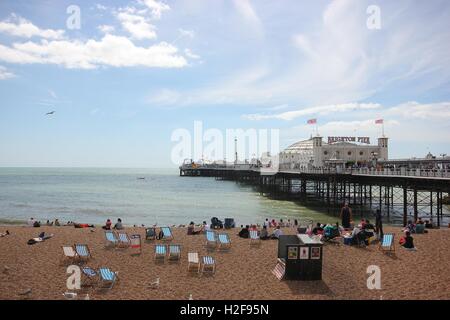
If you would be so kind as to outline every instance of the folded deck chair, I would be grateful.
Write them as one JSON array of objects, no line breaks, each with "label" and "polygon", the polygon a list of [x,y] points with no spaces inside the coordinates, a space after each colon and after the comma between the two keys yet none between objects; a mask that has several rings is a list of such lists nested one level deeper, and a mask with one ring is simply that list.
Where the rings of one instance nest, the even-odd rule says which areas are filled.
[{"label": "folded deck chair", "polygon": [[206,232],[206,246],[210,248],[216,248],[217,244],[216,233],[214,231],[208,230]]},{"label": "folded deck chair", "polygon": [[213,257],[209,256],[204,256],[203,259],[202,269],[202,273],[208,272],[215,273],[215,261]]},{"label": "folded deck chair", "polygon": [[80,260],[87,260],[92,257],[90,253],[90,251],[87,245],[85,244],[75,244],[75,249],[78,256]]},{"label": "folded deck chair", "polygon": [[181,246],[179,245],[169,245],[169,249],[168,258],[170,260],[179,260],[181,256]]},{"label": "folded deck chair", "polygon": [[149,228],[147,228],[146,231],[146,235],[145,239],[148,240],[155,240],[156,238],[156,229],[153,227]]},{"label": "folded deck chair", "polygon": [[167,251],[166,245],[158,244],[156,245],[155,246],[155,260],[160,259],[164,259],[166,255]]},{"label": "folded deck chair", "polygon": [[229,237],[227,233],[221,233],[219,234],[218,235],[218,249],[221,250],[226,250],[231,248],[231,242]]},{"label": "folded deck chair", "polygon": [[100,280],[103,288],[111,289],[117,280],[118,278],[117,272],[112,272],[110,269],[106,268],[100,268],[98,272],[100,276]]},{"label": "folded deck chair", "polygon": [[170,228],[171,227],[162,227],[161,230],[163,234],[163,236],[161,240],[165,240],[170,241],[168,240],[173,240],[173,237],[172,232]]},{"label": "folded deck chair", "polygon": [[91,285],[96,282],[97,282],[97,272],[93,269],[89,267],[83,267],[82,270],[85,280],[86,278],[90,283]]},{"label": "folded deck chair", "polygon": [[65,260],[72,262],[74,262],[76,261],[78,257],[76,252],[72,246],[62,246],[63,251]]},{"label": "folded deck chair", "polygon": [[119,241],[113,231],[107,230],[105,232],[105,241],[106,239],[105,247],[115,247],[118,245]]},{"label": "folded deck chair", "polygon": [[195,271],[200,272],[200,268],[199,257],[197,252],[189,252],[188,255],[188,272],[193,270],[193,266],[195,270]]},{"label": "folded deck chair", "polygon": [[380,243],[380,250],[385,251],[395,251],[394,242],[394,234],[392,233],[385,233],[383,236],[382,240]]},{"label": "folded deck chair", "polygon": [[130,238],[128,237],[127,233],[123,232],[120,232],[116,235],[118,235],[118,246],[124,248],[128,248],[131,244]]},{"label": "folded deck chair", "polygon": [[260,238],[258,235],[258,231],[256,230],[251,230],[249,231],[250,245],[255,244],[260,244],[261,239]]}]

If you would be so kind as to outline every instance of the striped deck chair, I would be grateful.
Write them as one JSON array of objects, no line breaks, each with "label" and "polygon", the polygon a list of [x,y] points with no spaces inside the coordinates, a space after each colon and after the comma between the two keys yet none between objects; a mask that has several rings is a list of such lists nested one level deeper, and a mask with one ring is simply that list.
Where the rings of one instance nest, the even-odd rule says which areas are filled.
[{"label": "striped deck chair", "polygon": [[166,256],[167,251],[167,247],[166,245],[158,244],[156,245],[155,246],[155,260],[160,259],[164,260],[164,259]]},{"label": "striped deck chair", "polygon": [[85,244],[75,244],[75,250],[80,260],[84,260],[86,261],[90,258],[92,258],[90,251],[87,245]]},{"label": "striped deck chair", "polygon": [[106,268],[100,268],[98,272],[100,276],[100,280],[103,288],[111,289],[115,283],[118,279],[118,273],[116,272],[112,272],[110,269]]},{"label": "striped deck chair", "polygon": [[164,240],[168,241],[173,240],[173,237],[172,232],[170,228],[171,227],[162,227],[161,230],[163,234],[163,236],[161,240]]},{"label": "striped deck chair", "polygon": [[105,232],[105,247],[115,247],[118,245],[119,241],[113,231],[107,230]]},{"label": "striped deck chair", "polygon": [[192,270],[194,266],[196,270],[195,270],[198,274],[200,271],[200,266],[199,257],[197,252],[189,252],[188,255],[188,272],[192,271]]},{"label": "striped deck chair", "polygon": [[202,269],[202,273],[209,272],[211,272],[213,275],[215,272],[216,267],[214,258],[210,256],[204,256],[203,258]]},{"label": "striped deck chair", "polygon": [[258,231],[256,230],[250,230],[249,233],[250,245],[255,244],[260,244],[261,242],[261,240],[258,234]]},{"label": "striped deck chair", "polygon": [[227,233],[221,233],[219,234],[218,235],[218,249],[221,250],[227,250],[231,248],[231,242],[229,237]]},{"label": "striped deck chair", "polygon": [[181,256],[181,246],[179,245],[171,245],[167,246],[169,247],[168,259],[171,260],[179,260]]},{"label": "striped deck chair", "polygon": [[145,240],[155,240],[156,238],[156,228],[152,227],[151,228],[147,228],[146,231],[146,235]]},{"label": "striped deck chair", "polygon": [[73,247],[74,246],[62,246],[63,251],[64,255],[64,261],[70,262],[74,262],[76,261],[78,257],[76,252]]},{"label": "striped deck chair", "polygon": [[383,251],[395,251],[394,240],[394,234],[392,233],[385,233],[383,236],[382,240],[380,243],[379,249]]},{"label": "striped deck chair", "polygon": [[128,248],[131,244],[130,238],[128,237],[127,233],[123,232],[120,232],[117,234],[118,238],[118,247],[124,248]]},{"label": "striped deck chair", "polygon": [[206,234],[206,247],[209,248],[214,248],[214,250],[217,246],[217,240],[215,231],[207,230],[205,236]]},{"label": "striped deck chair", "polygon": [[92,286],[92,284],[97,282],[97,272],[93,269],[89,267],[84,267],[82,268],[82,272],[83,274],[85,279],[87,279],[86,284],[84,282],[83,285],[87,285],[87,280]]}]

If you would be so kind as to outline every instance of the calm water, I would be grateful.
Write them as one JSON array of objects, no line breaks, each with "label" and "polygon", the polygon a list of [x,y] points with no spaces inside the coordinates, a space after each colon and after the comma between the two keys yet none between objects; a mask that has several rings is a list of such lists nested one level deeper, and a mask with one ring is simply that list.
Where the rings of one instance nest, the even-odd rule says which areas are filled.
[{"label": "calm water", "polygon": [[[82,223],[102,224],[108,218],[116,220],[119,216],[125,224],[186,224],[192,220],[198,223],[204,220],[210,221],[212,215],[220,218],[233,217],[238,224],[262,222],[266,217],[280,219],[310,218],[316,221],[335,221],[336,219],[314,210],[306,208],[292,202],[272,200],[261,196],[250,187],[238,185],[230,181],[217,181],[213,178],[189,177],[178,177],[178,170],[158,169],[92,169],[0,168],[0,222],[25,221],[31,217],[43,220],[59,218],[63,223],[70,220]],[[137,177],[145,177],[145,180],[138,180]]]}]

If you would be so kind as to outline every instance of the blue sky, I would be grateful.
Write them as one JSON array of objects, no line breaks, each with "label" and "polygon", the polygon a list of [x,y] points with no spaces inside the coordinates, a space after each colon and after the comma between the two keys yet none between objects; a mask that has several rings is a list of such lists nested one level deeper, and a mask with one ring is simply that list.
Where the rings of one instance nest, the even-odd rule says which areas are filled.
[{"label": "blue sky", "polygon": [[[445,0],[415,1],[366,1],[362,0],[302,1],[195,0],[181,1],[136,0],[132,1],[0,1],[0,166],[58,166],[171,167],[172,132],[179,127],[193,130],[194,120],[201,120],[205,128],[280,129],[281,147],[308,137],[314,129],[305,122],[311,118],[317,118],[320,133],[324,136],[370,136],[374,142],[381,129],[373,123],[375,119],[384,118],[386,134],[390,137],[390,158],[423,156],[429,151],[435,154],[449,153],[450,133],[450,2]],[[68,29],[66,22],[70,15],[65,12],[70,5],[78,5],[81,15],[81,29]],[[366,10],[372,4],[380,8],[381,29],[369,29],[366,23],[372,14]],[[54,110],[54,116],[45,116],[46,112]]]}]

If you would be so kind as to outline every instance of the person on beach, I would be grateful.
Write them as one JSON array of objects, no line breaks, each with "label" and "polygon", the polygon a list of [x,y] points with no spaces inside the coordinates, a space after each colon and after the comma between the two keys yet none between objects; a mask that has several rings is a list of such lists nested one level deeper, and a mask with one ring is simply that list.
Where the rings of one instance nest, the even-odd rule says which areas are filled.
[{"label": "person on beach", "polygon": [[277,224],[275,220],[276,219],[272,219],[271,223],[270,224],[271,227],[276,228],[277,226]]},{"label": "person on beach", "polygon": [[201,231],[204,233],[206,233],[206,231],[210,231],[211,229],[210,225],[208,225],[206,221],[203,221],[203,223]]},{"label": "person on beach", "polygon": [[416,226],[418,224],[422,224],[420,225],[424,224],[424,223],[421,217],[420,216],[416,222]]},{"label": "person on beach", "polygon": [[0,233],[0,237],[4,237],[11,234],[10,233],[7,229],[5,233]]},{"label": "person on beach", "polygon": [[124,228],[122,222],[122,221],[119,217],[118,219],[115,225],[114,224],[114,229],[117,230],[123,230]]},{"label": "person on beach", "polygon": [[28,226],[33,227],[35,222],[34,218],[32,216],[27,222]]},{"label": "person on beach", "polygon": [[277,239],[277,241],[282,234],[283,236],[283,233],[280,227],[281,226],[277,226],[272,235],[271,234],[271,239]]},{"label": "person on beach", "polygon": [[51,222],[48,220],[47,219],[46,225],[49,226],[53,226],[53,222]]},{"label": "person on beach", "polygon": [[54,226],[60,226],[60,224],[59,219],[55,219],[54,224]]},{"label": "person on beach", "polygon": [[410,232],[408,231],[406,231],[405,234],[405,236],[400,239],[400,245],[406,249],[413,251],[417,250],[416,249],[413,242],[413,237],[412,237]]},{"label": "person on beach", "polygon": [[270,239],[268,232],[267,227],[268,226],[264,225],[259,235],[259,236],[261,240],[265,240]]},{"label": "person on beach", "polygon": [[111,227],[112,223],[110,219],[107,219],[105,226],[103,226],[101,227],[105,230],[111,230]]},{"label": "person on beach", "polygon": [[324,230],[320,222],[319,222],[315,225],[317,226],[313,228],[312,233],[315,235],[322,234]]},{"label": "person on beach", "polygon": [[376,210],[375,219],[375,233],[377,234],[378,238],[378,239],[382,239],[384,235],[383,230],[382,221],[382,217],[381,210],[379,209]]},{"label": "person on beach", "polygon": [[341,210],[340,215],[341,220],[341,224],[345,229],[349,229],[351,227],[352,215],[352,211],[347,202],[346,202],[344,206]]},{"label": "person on beach", "polygon": [[409,231],[410,233],[414,233],[416,232],[415,228],[415,224],[411,221],[413,220],[408,220],[408,222],[406,228],[405,227],[404,231]]},{"label": "person on beach", "polygon": [[187,235],[193,235],[200,234],[203,230],[203,228],[199,229],[201,230],[195,231],[195,225],[193,221],[192,220],[188,226],[187,231]]},{"label": "person on beach", "polygon": [[297,228],[298,226],[298,221],[296,218],[294,221],[294,227]]},{"label": "person on beach", "polygon": [[270,223],[268,218],[267,217],[263,225],[267,227],[265,228],[269,228],[270,227]]},{"label": "person on beach", "polygon": [[285,227],[285,222],[284,224],[283,219],[280,219],[279,224],[277,224],[281,227]]},{"label": "person on beach", "polygon": [[241,230],[238,234],[239,237],[244,238],[249,238],[249,225],[245,225],[247,226]]}]

